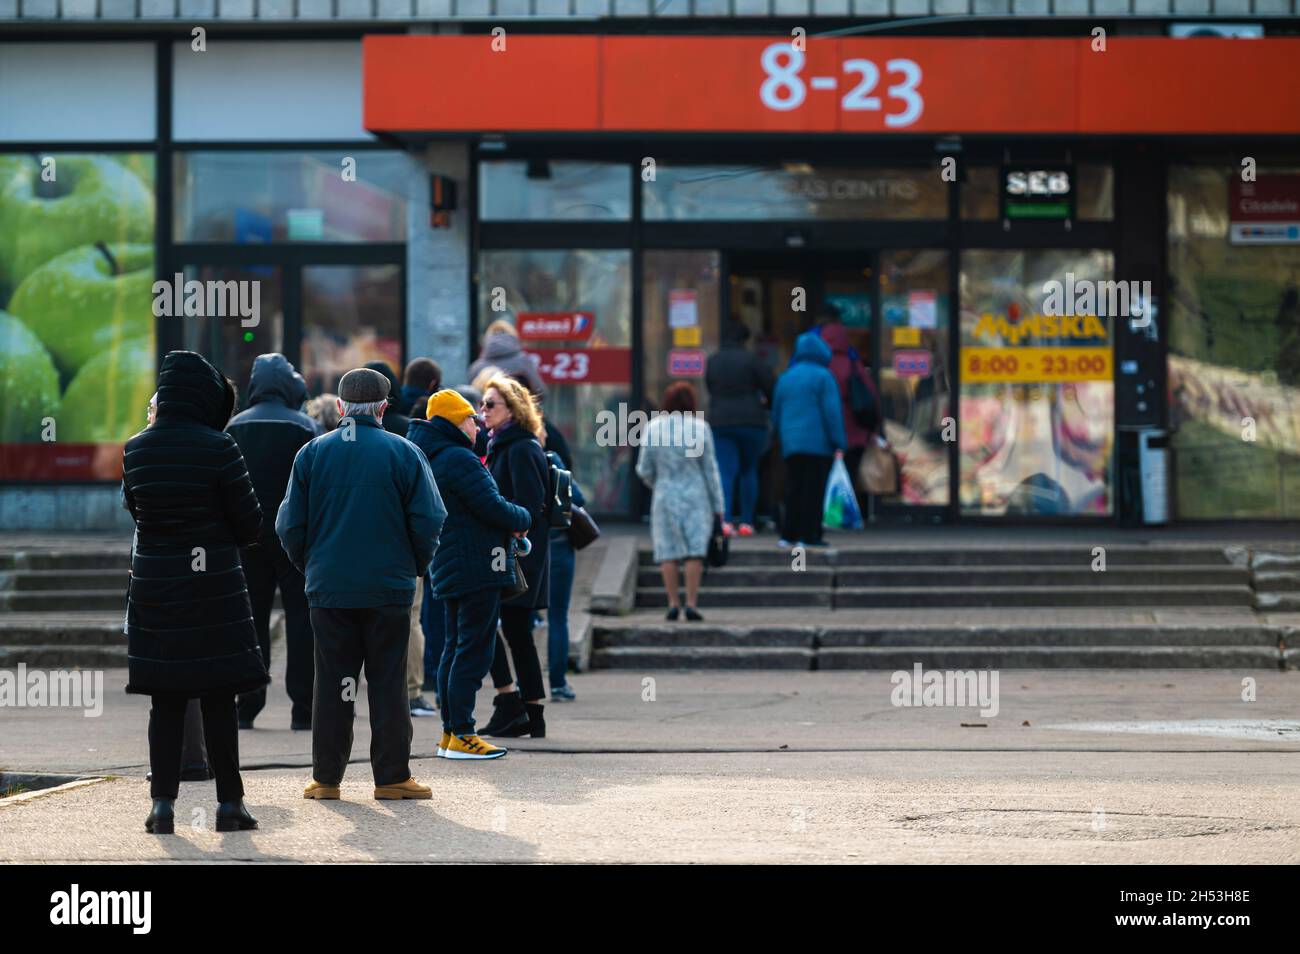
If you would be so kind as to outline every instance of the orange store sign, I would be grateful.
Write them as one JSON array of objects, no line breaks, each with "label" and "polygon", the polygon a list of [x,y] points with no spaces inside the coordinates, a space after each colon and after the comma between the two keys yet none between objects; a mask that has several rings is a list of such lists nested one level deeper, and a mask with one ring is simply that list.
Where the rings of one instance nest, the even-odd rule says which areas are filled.
[{"label": "orange store sign", "polygon": [[1295,81],[1300,39],[1111,38],[1105,51],[1093,51],[1090,38],[863,38],[809,39],[802,51],[787,40],[759,37],[512,36],[505,50],[495,51],[490,36],[367,36],[363,42],[365,127],[374,132],[502,132],[917,133],[1300,134],[1300,84]]}]

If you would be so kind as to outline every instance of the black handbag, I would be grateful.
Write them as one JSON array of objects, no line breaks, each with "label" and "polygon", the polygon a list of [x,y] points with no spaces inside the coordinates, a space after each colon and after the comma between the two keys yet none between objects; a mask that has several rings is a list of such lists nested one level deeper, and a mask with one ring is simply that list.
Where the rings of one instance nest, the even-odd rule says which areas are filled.
[{"label": "black handbag", "polygon": [[714,513],[713,526],[709,541],[706,561],[709,566],[719,568],[725,565],[729,556],[729,538],[724,534],[721,519],[718,515]]},{"label": "black handbag", "polygon": [[502,597],[503,602],[515,599],[528,594],[529,588],[516,546],[512,544],[511,549],[511,557],[514,567],[514,584],[503,588]]},{"label": "black handbag", "polygon": [[583,549],[595,541],[601,534],[600,528],[584,507],[575,504],[572,508],[572,519],[567,532],[570,544],[575,551]]}]

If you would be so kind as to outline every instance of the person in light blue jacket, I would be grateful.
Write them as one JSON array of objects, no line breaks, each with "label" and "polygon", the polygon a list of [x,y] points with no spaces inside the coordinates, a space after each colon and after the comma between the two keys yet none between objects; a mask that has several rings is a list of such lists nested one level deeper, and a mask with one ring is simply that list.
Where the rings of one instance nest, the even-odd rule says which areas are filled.
[{"label": "person in light blue jacket", "polygon": [[826,483],[834,460],[842,456],[846,443],[839,387],[829,368],[832,350],[814,331],[798,336],[791,365],[778,380],[773,397],[772,416],[786,465],[784,520],[779,543],[783,548],[798,544],[817,547],[827,546],[822,537],[822,508]]}]

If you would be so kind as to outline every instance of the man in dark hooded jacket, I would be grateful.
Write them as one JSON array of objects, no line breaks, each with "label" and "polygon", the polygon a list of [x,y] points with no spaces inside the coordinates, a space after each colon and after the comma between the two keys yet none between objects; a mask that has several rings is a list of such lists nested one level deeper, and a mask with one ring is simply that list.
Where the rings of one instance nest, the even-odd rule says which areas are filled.
[{"label": "man in dark hooded jacket", "polygon": [[[247,409],[232,418],[226,430],[235,440],[244,456],[262,514],[275,515],[284,497],[296,452],[318,434],[317,424],[299,409],[308,396],[304,379],[281,353],[272,353],[256,357],[249,380]],[[286,688],[292,704],[291,727],[296,730],[311,729],[314,670],[313,638],[303,576],[288,559],[275,532],[273,518],[263,521],[259,547],[246,549],[241,553],[260,649],[269,667],[271,646],[269,622],[275,592],[278,585],[285,614],[286,652]],[[264,688],[238,696],[238,717],[241,728],[252,728],[253,721],[265,706],[267,692]]]}]

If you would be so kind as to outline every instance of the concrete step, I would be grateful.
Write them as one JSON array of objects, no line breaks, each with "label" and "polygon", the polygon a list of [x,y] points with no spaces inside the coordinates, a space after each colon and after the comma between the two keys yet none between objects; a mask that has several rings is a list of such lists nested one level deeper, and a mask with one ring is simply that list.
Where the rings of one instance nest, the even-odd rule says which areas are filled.
[{"label": "concrete step", "polygon": [[1056,586],[1075,587],[1155,587],[1178,586],[1194,587],[1204,584],[1250,586],[1249,569],[1219,564],[1215,566],[1129,566],[1096,571],[1087,566],[937,566],[854,568],[837,568],[834,575],[837,589],[883,587],[987,587],[1010,583],[1036,587]]},{"label": "concrete step", "polygon": [[126,594],[127,580],[123,577],[120,585],[112,589],[20,591],[0,592],[0,610],[11,612],[58,612],[73,608],[79,610],[117,610],[125,614],[127,602]]},{"label": "concrete step", "polygon": [[926,669],[1056,669],[1069,668],[1138,669],[1250,669],[1277,670],[1283,666],[1282,652],[1275,647],[1205,646],[1107,646],[1103,647],[955,646],[921,646],[838,648],[816,650],[788,647],[669,646],[659,647],[634,646],[593,649],[592,669],[671,670],[712,669],[869,670],[910,671],[918,662]]},{"label": "concrete step", "polygon": [[1242,647],[1276,649],[1299,634],[1289,627],[1258,625],[1188,626],[1121,624],[1109,626],[1048,625],[1044,626],[1002,625],[958,627],[947,625],[909,625],[870,627],[828,626],[755,626],[710,624],[707,620],[702,623],[662,623],[635,625],[597,625],[592,629],[596,648],[697,646],[702,647],[797,647],[814,649],[964,647],[1173,647]]},{"label": "concrete step", "polygon": [[63,645],[68,646],[95,646],[125,644],[122,616],[112,620],[91,621],[45,618],[25,619],[19,622],[7,617],[0,620],[0,645],[6,647]]},{"label": "concrete step", "polygon": [[[820,588],[832,588],[837,574],[832,569],[824,567],[809,568],[802,571],[793,571],[787,566],[780,568],[758,567],[735,567],[709,568],[703,577],[703,586],[714,587],[751,587],[757,589],[767,589],[787,587]],[[659,568],[655,566],[639,568],[637,578],[637,587],[649,589],[663,586]]]},{"label": "concrete step", "polygon": [[[1146,586],[1053,586],[1031,587],[1020,586],[948,587],[875,587],[841,588],[835,590],[834,605],[836,609],[884,607],[1016,607],[1117,606],[1254,606],[1255,594],[1248,585]],[[766,605],[758,601],[758,595],[751,595],[751,605]],[[705,605],[706,591],[701,593],[701,606]]]},{"label": "concrete step", "polygon": [[1253,575],[1253,583],[1257,592],[1285,592],[1300,591],[1300,572],[1285,572],[1256,570]]},{"label": "concrete step", "polygon": [[995,646],[983,647],[952,646],[948,647],[870,647],[823,649],[817,652],[817,669],[825,670],[908,670],[918,663],[927,669],[1180,669],[1185,668],[1278,670],[1283,666],[1282,651],[1275,647],[1213,646],[1085,646],[1067,647]]},{"label": "concrete step", "polygon": [[1300,593],[1278,592],[1258,592],[1255,597],[1255,608],[1261,611],[1276,612],[1300,612]]},{"label": "concrete step", "polygon": [[[833,590],[828,587],[782,587],[758,591],[744,586],[702,588],[699,601],[700,607],[805,607],[831,609]],[[662,587],[646,587],[637,589],[636,604],[637,608],[668,608],[667,596]]]},{"label": "concrete step", "polygon": [[0,552],[0,571],[15,570],[37,570],[114,569],[129,570],[130,564],[129,543],[126,549],[52,550],[11,551]]},{"label": "concrete step", "polygon": [[122,567],[32,570],[14,570],[0,571],[0,591],[24,591],[29,592],[79,590],[106,590],[118,586],[125,588],[130,574],[129,564]]},{"label": "concrete step", "polygon": [[123,668],[127,666],[127,647],[124,639],[120,645],[81,645],[71,646],[63,644],[10,646],[0,645],[0,669],[13,669],[23,662],[28,668],[59,669],[86,669]]},{"label": "concrete step", "polygon": [[[1010,543],[1004,546],[952,547],[924,545],[902,547],[836,546],[827,549],[809,548],[805,551],[807,566],[865,567],[932,566],[1074,566],[1090,568],[1094,560],[1093,547],[1087,545],[1023,546]],[[1153,545],[1113,544],[1105,546],[1107,568],[1138,566],[1221,566],[1245,565],[1229,554],[1230,547],[1214,545]],[[792,552],[775,547],[750,547],[732,546],[728,567],[790,566]],[[641,566],[654,566],[651,549],[639,551]]]}]

